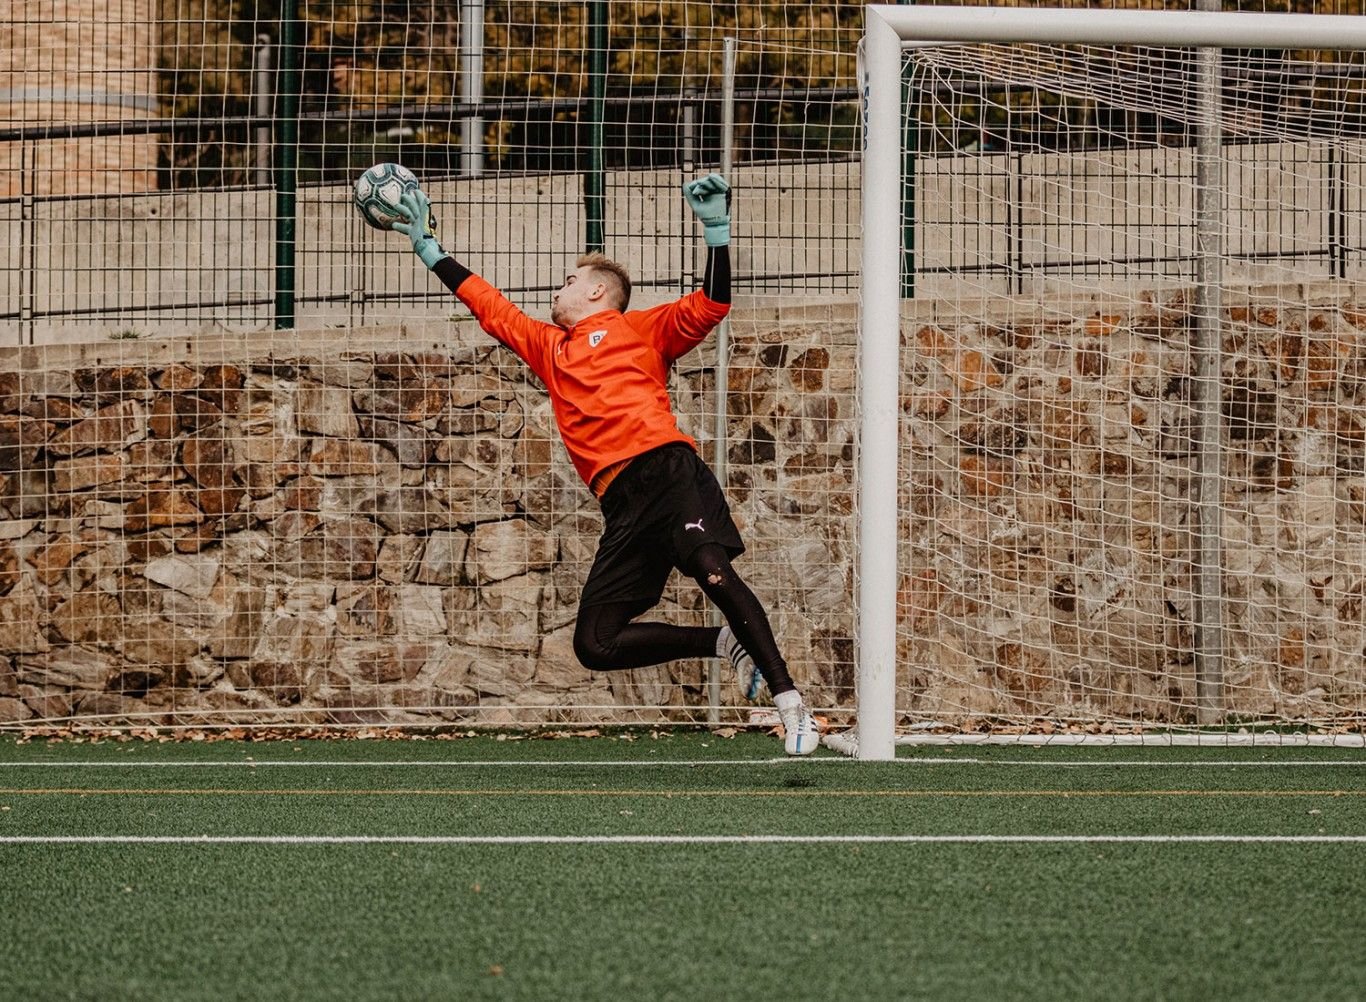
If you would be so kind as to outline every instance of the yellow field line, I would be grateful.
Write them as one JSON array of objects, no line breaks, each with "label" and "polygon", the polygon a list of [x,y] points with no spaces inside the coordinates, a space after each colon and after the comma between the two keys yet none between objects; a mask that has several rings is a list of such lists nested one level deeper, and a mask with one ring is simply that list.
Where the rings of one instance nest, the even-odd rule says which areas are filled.
[{"label": "yellow field line", "polygon": [[469,797],[494,796],[577,797],[731,798],[746,797],[771,798],[932,798],[936,797],[969,798],[1017,797],[1042,798],[1237,797],[1366,797],[1366,790],[1101,790],[1079,791],[1057,790],[824,790],[814,789],[754,790],[524,789],[345,789],[88,788],[0,788],[0,795],[100,796],[237,796],[402,796]]}]

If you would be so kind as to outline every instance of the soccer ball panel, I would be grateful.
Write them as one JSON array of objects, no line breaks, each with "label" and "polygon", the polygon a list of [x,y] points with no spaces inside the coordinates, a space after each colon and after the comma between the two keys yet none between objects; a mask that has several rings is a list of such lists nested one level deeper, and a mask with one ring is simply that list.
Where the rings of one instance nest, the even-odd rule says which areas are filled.
[{"label": "soccer ball panel", "polygon": [[380,163],[369,168],[356,180],[353,190],[353,201],[365,222],[374,228],[388,230],[393,222],[404,218],[399,210],[400,199],[405,192],[419,188],[419,182],[413,172],[399,164],[391,163]]},{"label": "soccer ball panel", "polygon": [[398,177],[391,177],[376,188],[376,196],[387,205],[398,206],[405,189],[405,186]]}]

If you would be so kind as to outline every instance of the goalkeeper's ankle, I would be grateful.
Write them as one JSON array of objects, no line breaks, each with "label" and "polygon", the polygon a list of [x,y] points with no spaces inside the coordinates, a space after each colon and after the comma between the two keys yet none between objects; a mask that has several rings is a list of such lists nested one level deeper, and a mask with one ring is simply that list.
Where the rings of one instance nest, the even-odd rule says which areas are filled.
[{"label": "goalkeeper's ankle", "polygon": [[763,675],[752,658],[727,624],[723,625],[718,632],[716,651],[718,657],[727,659],[736,672],[736,681],[745,698],[751,701],[756,699],[764,683]]}]

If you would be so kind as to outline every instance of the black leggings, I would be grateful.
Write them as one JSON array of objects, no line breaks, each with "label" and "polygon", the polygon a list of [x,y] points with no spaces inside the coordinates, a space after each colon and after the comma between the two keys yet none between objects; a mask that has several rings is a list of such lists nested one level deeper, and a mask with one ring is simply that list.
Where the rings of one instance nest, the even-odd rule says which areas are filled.
[{"label": "black leggings", "polygon": [[[594,670],[612,670],[644,667],[682,659],[716,657],[718,628],[677,626],[655,622],[631,623],[632,619],[652,606],[633,602],[618,602],[580,607],[574,638],[575,653],[584,666]],[[794,688],[762,604],[733,568],[724,548],[713,543],[697,547],[681,569],[695,580],[709,599],[719,608],[733,632],[754,659],[773,695]]]}]

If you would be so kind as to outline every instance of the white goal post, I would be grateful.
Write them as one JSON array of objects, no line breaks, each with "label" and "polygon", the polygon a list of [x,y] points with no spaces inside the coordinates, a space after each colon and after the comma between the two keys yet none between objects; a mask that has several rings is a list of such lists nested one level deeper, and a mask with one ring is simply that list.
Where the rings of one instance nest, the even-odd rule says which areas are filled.
[{"label": "white goal post", "polygon": [[[897,738],[898,598],[901,585],[899,525],[901,393],[902,286],[903,196],[903,55],[909,47],[951,43],[1040,43],[1178,47],[1182,49],[1299,49],[1366,50],[1366,17],[1328,15],[871,5],[867,7],[859,70],[863,128],[861,313],[860,330],[859,536],[856,593],[858,614],[856,755],[863,760],[892,759]],[[1217,292],[1219,247],[1217,219],[1198,246],[1216,268],[1201,271],[1199,283]],[[1218,650],[1203,652],[1217,661]]]}]

